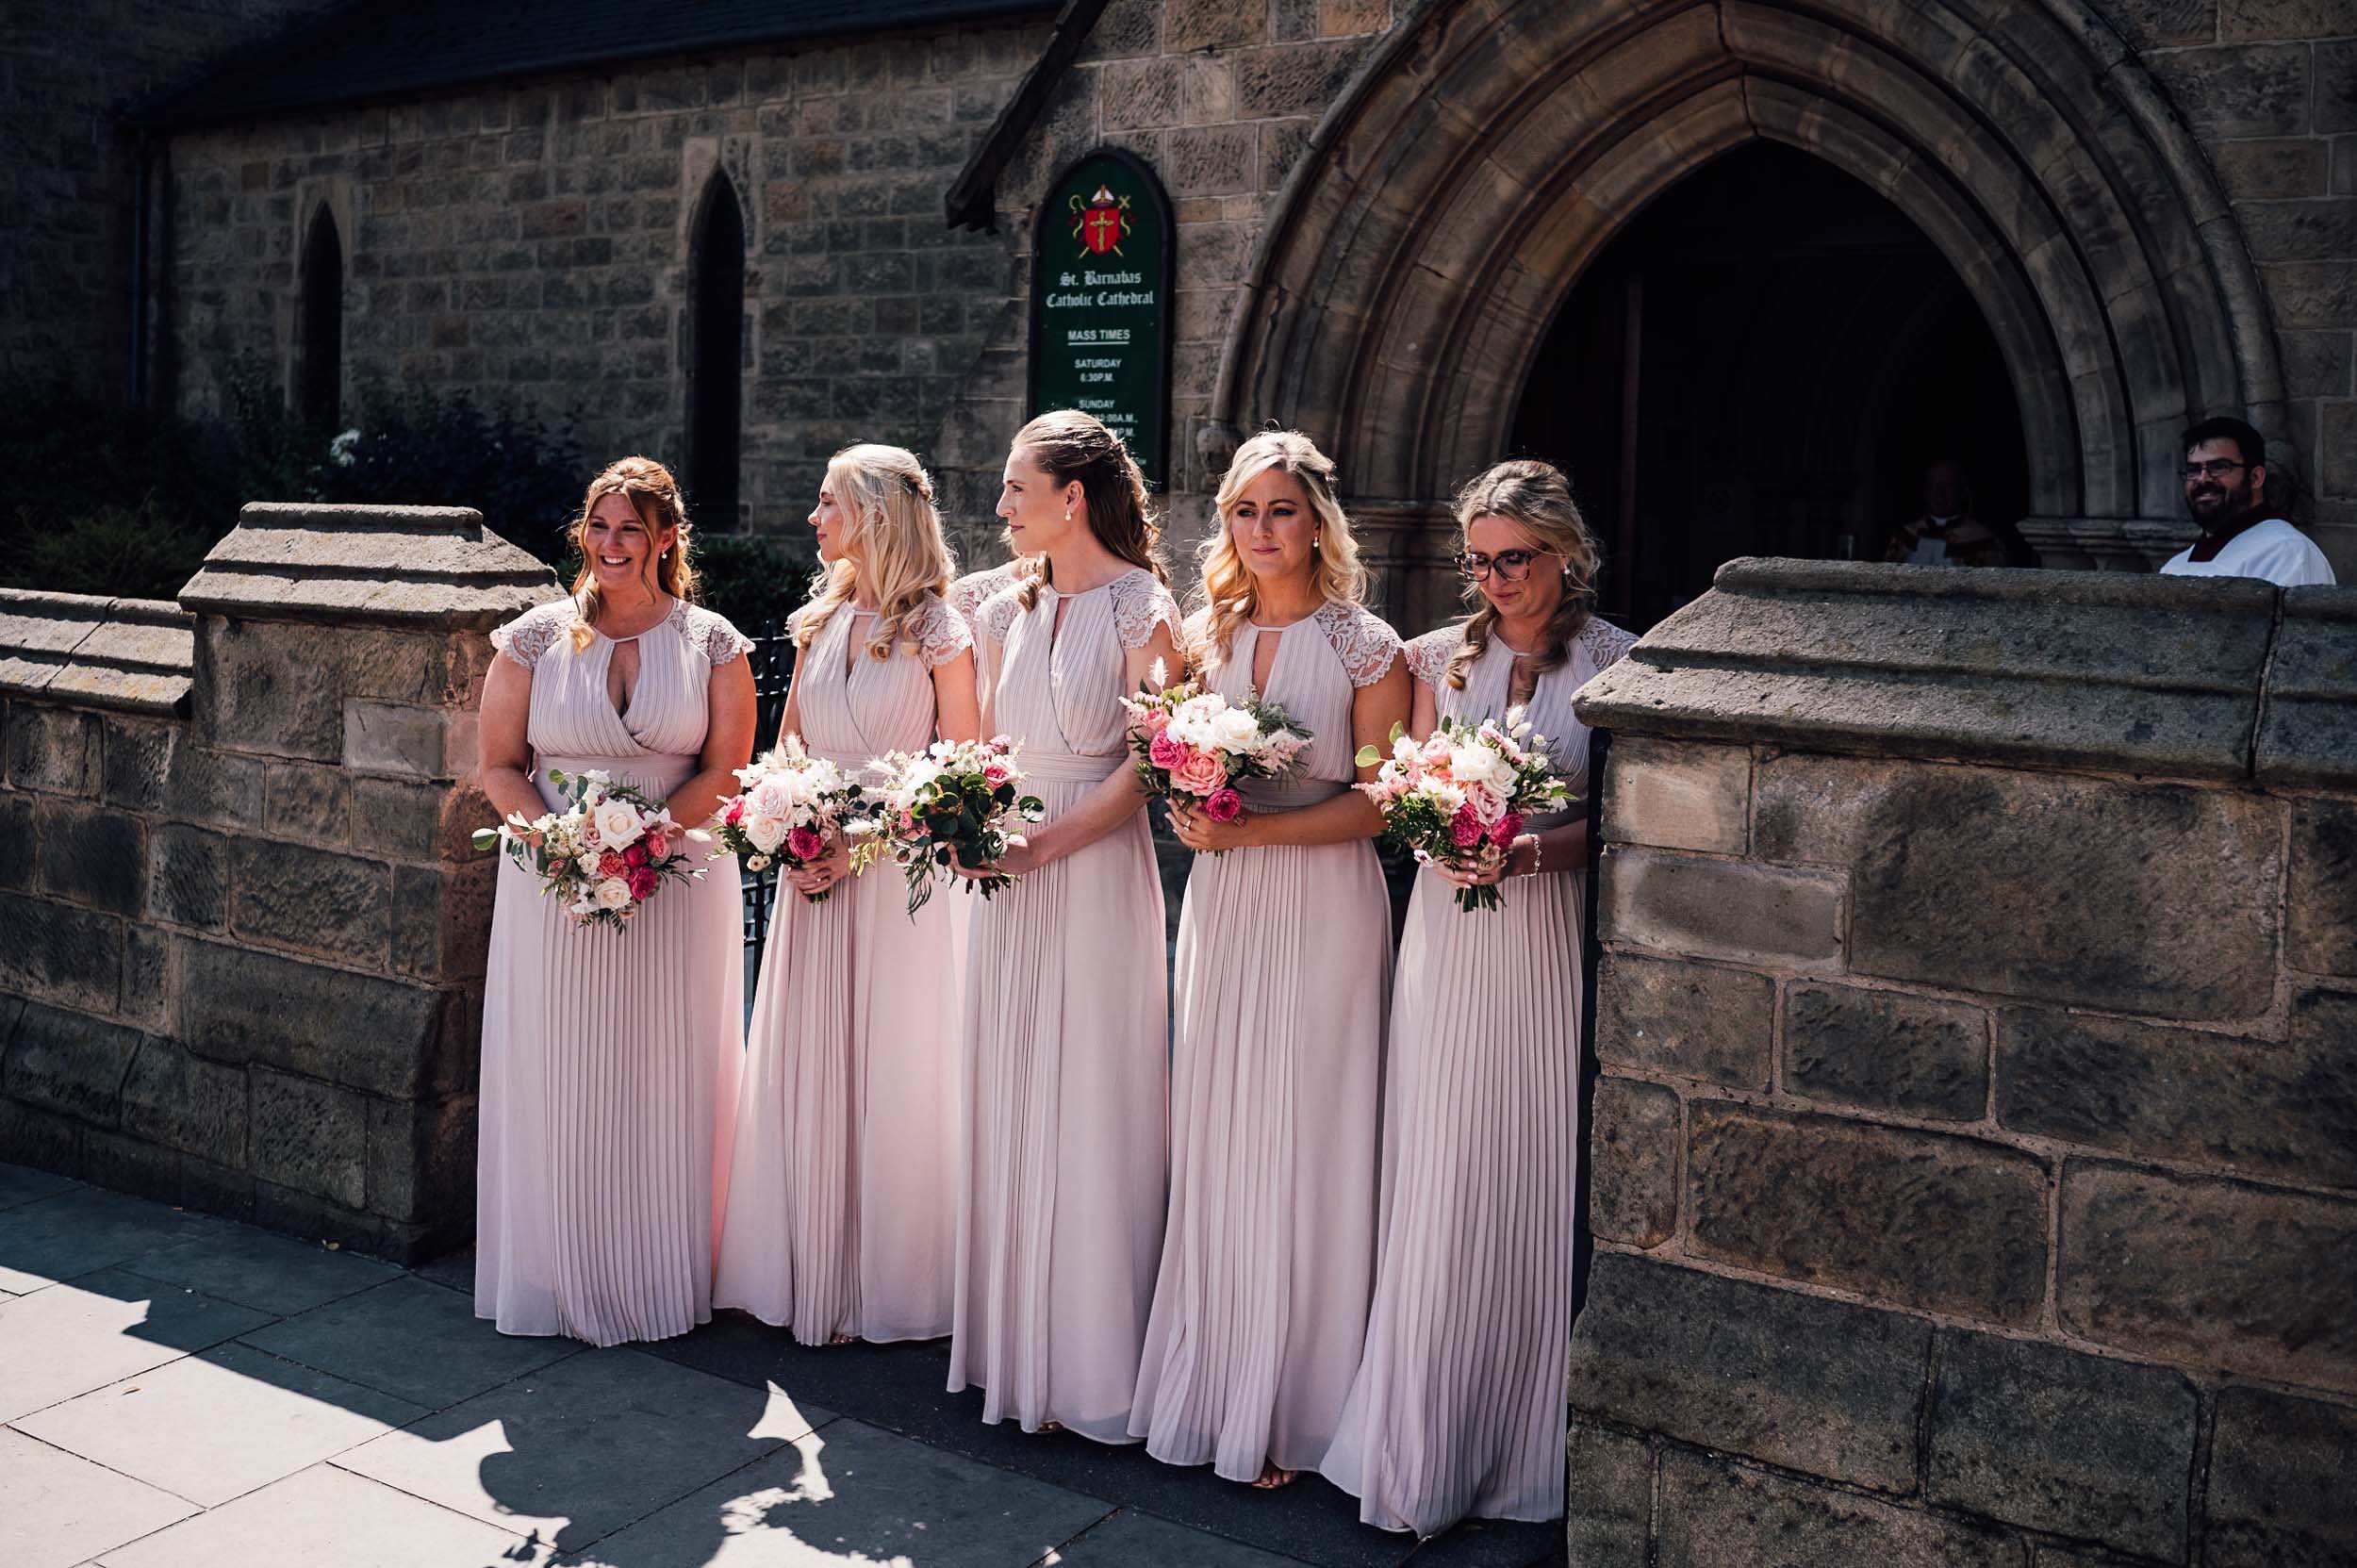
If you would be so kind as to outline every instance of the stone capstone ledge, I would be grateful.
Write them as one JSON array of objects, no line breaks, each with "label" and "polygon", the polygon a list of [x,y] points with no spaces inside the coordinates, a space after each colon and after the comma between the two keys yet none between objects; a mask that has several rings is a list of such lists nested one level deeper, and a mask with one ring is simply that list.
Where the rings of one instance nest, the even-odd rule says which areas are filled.
[{"label": "stone capstone ledge", "polygon": [[2285,591],[2259,730],[2256,777],[2263,784],[2332,788],[2357,787],[2357,586],[2301,586]]},{"label": "stone capstone ledge", "polygon": [[1625,658],[1584,687],[1576,707],[1584,723],[1625,734],[2058,767],[2098,767],[2189,778],[2246,778],[2281,590],[2255,580],[2161,578],[2110,574],[1743,558],[1721,567],[1712,591],[1654,628]]},{"label": "stone capstone ledge", "polygon": [[250,619],[488,629],[552,596],[553,577],[547,565],[486,528],[481,514],[471,508],[274,503],[250,503],[243,507],[238,526],[217,544],[179,596],[184,610]]},{"label": "stone capstone ledge", "polygon": [[150,714],[182,716],[188,711],[193,658],[193,617],[168,602],[0,589],[0,695]]}]

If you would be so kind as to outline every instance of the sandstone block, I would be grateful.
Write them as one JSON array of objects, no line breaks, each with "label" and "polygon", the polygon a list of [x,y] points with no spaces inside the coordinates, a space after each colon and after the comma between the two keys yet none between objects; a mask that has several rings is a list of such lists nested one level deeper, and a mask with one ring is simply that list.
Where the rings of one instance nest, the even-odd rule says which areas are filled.
[{"label": "sandstone block", "polygon": [[2295,967],[2321,974],[2357,977],[2357,801],[2305,797],[2293,802],[2285,943],[2285,961]]},{"label": "sandstone block", "polygon": [[1588,1149],[1591,1162],[1590,1225],[1596,1236],[1645,1247],[1656,1246],[1674,1231],[1677,1214],[1676,1171],[1682,1119],[1677,1095],[1665,1087],[1635,1080],[1605,1077],[1596,1083]]},{"label": "sandstone block", "polygon": [[475,829],[496,824],[498,815],[471,782],[448,783],[361,776],[352,780],[352,835],[354,848],[401,860],[470,862],[478,857],[470,838]]},{"label": "sandstone block", "polygon": [[[1849,867],[1858,860],[1872,826],[1868,808],[1897,780],[1913,769],[1907,764],[1787,751],[1766,756],[1758,762],[1754,787],[1753,853],[1769,862]],[[1617,767],[1621,747],[1629,743],[1618,742],[1612,763]]]},{"label": "sandstone block", "polygon": [[439,1101],[411,1102],[368,1099],[366,1114],[366,1208],[371,1213],[403,1222],[432,1222],[462,1213],[471,1220],[474,1185],[476,1099],[471,1094]]},{"label": "sandstone block", "polygon": [[89,797],[96,795],[101,772],[101,726],[97,716],[86,712],[19,701],[8,704],[6,710],[6,783],[16,789]]},{"label": "sandstone block", "polygon": [[253,1163],[256,1177],[357,1210],[364,1206],[366,1194],[366,1136],[368,1103],[365,1096],[319,1081],[255,1066],[251,1073]]},{"label": "sandstone block", "polygon": [[126,922],[124,928],[124,951],[119,1016],[124,1023],[152,1032],[170,1032],[176,1023],[175,1000],[178,989],[172,955],[172,941],[162,930],[142,923]]},{"label": "sandstone block", "polygon": [[1267,7],[1259,0],[1165,0],[1162,21],[1162,46],[1165,53],[1174,55],[1210,48],[1226,48],[1266,41],[1268,24]]},{"label": "sandstone block", "polygon": [[253,1180],[251,1189],[252,1223],[311,1239],[327,1241],[393,1262],[411,1263],[422,1261],[415,1251],[404,1248],[389,1233],[385,1219],[337,1201],[332,1197],[257,1177]]},{"label": "sandstone block", "polygon": [[1916,1427],[1932,1329],[1922,1320],[1722,1278],[1621,1253],[1600,1253],[1594,1260],[1587,1303],[1574,1327],[1568,1375],[1572,1408],[1593,1417],[1817,1475],[1891,1492],[1908,1492],[1916,1482]]},{"label": "sandstone block", "polygon": [[1918,996],[1811,982],[1791,983],[1786,994],[1783,1082],[1788,1092],[1861,1107],[1899,1110],[1929,1119],[1964,1121],[1979,1119],[1986,1107],[1988,1075],[1987,1017],[1983,1009]]},{"label": "sandstone block", "polygon": [[2092,1342],[2144,1355],[2239,1371],[2325,1389],[2357,1393],[2357,1320],[2348,1311],[2350,1280],[2357,1279],[2357,1203],[2233,1180],[2190,1178],[2074,1158],[2064,1168],[2056,1275],[2059,1319],[2068,1330]]},{"label": "sandstone block", "polygon": [[2198,136],[2204,140],[2295,135],[2309,131],[2309,49],[2303,44],[2268,43],[2189,49],[2152,57],[2151,64]]},{"label": "sandstone block", "polygon": [[112,1014],[120,1004],[124,943],[122,922],[113,917],[13,894],[0,894],[0,930],[9,933],[8,942],[0,942],[0,989],[85,1013]]},{"label": "sandstone block", "polygon": [[2195,1388],[2176,1371],[2092,1356],[2058,1345],[1946,1331],[1942,1334],[1923,1488],[1928,1499],[2024,1527],[2106,1543],[2119,1550],[2178,1562],[2184,1557],[2188,1521],[2187,1477],[2191,1472],[2199,1411]]},{"label": "sandstone block", "polygon": [[379,862],[293,844],[256,839],[238,839],[232,847],[233,880],[232,930],[240,937],[315,951],[380,969],[389,966],[390,870]]},{"label": "sandstone block", "polygon": [[0,1149],[8,1149],[9,1161],[62,1175],[74,1176],[80,1171],[83,1136],[91,1130],[83,1123],[64,1114],[0,1098]]},{"label": "sandstone block", "polygon": [[340,846],[349,835],[352,780],[341,768],[300,762],[273,762],[267,765],[264,826],[272,834],[322,846]]},{"label": "sandstone block", "polygon": [[[2357,789],[2357,727],[2347,722],[2351,700],[2357,698],[2357,588],[2312,586],[2283,591],[2281,624],[2267,674],[2265,706],[2257,738],[2255,777],[2262,785],[2326,788],[2348,793]],[[2357,318],[2357,262],[2331,264],[2347,274],[2332,296],[2316,295],[2314,307],[2337,324]],[[2279,275],[2316,270],[2287,265],[2266,270],[2279,314],[2287,316],[2302,296],[2295,284],[2278,281]]]},{"label": "sandstone block", "polygon": [[345,704],[343,762],[351,769],[421,779],[451,779],[473,773],[477,762],[476,721],[473,713],[355,700]]},{"label": "sandstone block", "polygon": [[168,822],[158,827],[151,841],[155,866],[149,882],[149,917],[209,931],[222,930],[228,916],[230,883],[229,841],[222,834]]},{"label": "sandstone block", "polygon": [[484,974],[497,865],[486,859],[449,869],[399,866],[392,867],[392,967],[399,972],[428,980],[477,978]]},{"label": "sandstone block", "polygon": [[24,1006],[7,1038],[6,1057],[0,1060],[0,1091],[15,1100],[74,1116],[100,1127],[114,1127],[119,1119],[121,1089],[127,1066],[140,1041],[138,1032],[85,1015],[29,1002]]},{"label": "sandstone block", "polygon": [[1838,966],[1843,955],[1844,879],[1830,873],[1613,848],[1603,858],[1602,928],[1606,941],[1685,954],[1808,967]]},{"label": "sandstone block", "polygon": [[2349,1478],[2357,1472],[2357,1410],[2253,1387],[2229,1386],[2217,1393],[2206,1501],[2207,1525],[2202,1559],[2205,1568],[2272,1568],[2277,1565],[2357,1561],[2357,1511],[2349,1506]]},{"label": "sandstone block", "polygon": [[1566,1539],[1568,1561],[1588,1568],[1646,1568],[1652,1494],[1652,1462],[1647,1444],[1640,1439],[1574,1420],[1568,1428]]},{"label": "sandstone block", "polygon": [[1295,44],[1245,51],[1236,57],[1234,68],[1236,114],[1242,119],[1262,119],[1318,114],[1340,96],[1366,48],[1362,40],[1341,40],[1310,44]]},{"label": "sandstone block", "polygon": [[74,1175],[99,1187],[177,1205],[182,1201],[183,1157],[174,1150],[92,1126],[85,1130],[79,1147],[79,1158]]},{"label": "sandstone block", "polygon": [[470,1046],[443,1026],[444,997],[430,987],[308,964],[298,958],[190,940],[183,946],[182,1036],[196,1054],[229,1064],[259,1063],[400,1099],[453,1092],[474,1065]]},{"label": "sandstone block", "polygon": [[124,1075],[121,1095],[123,1131],[124,1134],[196,1155],[227,1170],[244,1169],[248,1163],[248,1087],[245,1070],[195,1058],[179,1042],[149,1036],[142,1040]]},{"label": "sandstone block", "polygon": [[2338,1186],[2357,1186],[2357,994],[2310,990],[2295,998],[2287,1041],[2244,1038],[2025,1008],[2005,1013],[1999,1028],[1997,1106],[2001,1125],[2100,1149],[2232,1167],[2247,1174]]},{"label": "sandstone block", "polygon": [[[33,845],[36,800],[33,796],[0,788],[0,843],[22,846]],[[31,890],[35,867],[33,857],[21,853],[0,854],[0,890],[23,892]]]},{"label": "sandstone block", "polygon": [[338,762],[342,739],[342,695],[318,648],[321,629],[284,622],[251,621],[206,615],[199,617],[192,696],[198,739],[218,750]]},{"label": "sandstone block", "polygon": [[1720,1102],[1691,1104],[1687,1193],[1693,1251],[1789,1278],[1845,1287],[1878,1298],[2005,1324],[2036,1322],[2045,1295],[2048,1174],[2043,1163],[2011,1148],[1970,1139],[1871,1126],[1835,1117],[1788,1114]]},{"label": "sandstone block", "polygon": [[1609,1064],[1660,1071],[1739,1088],[1765,1089],[1770,1081],[1774,984],[1769,977],[1711,965],[1609,952],[1600,965],[1595,1037],[1598,1059]]},{"label": "sandstone block", "polygon": [[2022,1548],[2002,1532],[1753,1470],[1679,1450],[1664,1451],[1659,1515],[1659,1568],[1780,1568],[1849,1562],[1883,1568],[2018,1568]]},{"label": "sandstone block", "polygon": [[2067,776],[1945,767],[1909,770],[1876,801],[1852,883],[1851,967],[1862,973],[1999,995],[2183,1018],[2226,1019],[2262,1013],[2272,1001],[2277,950],[2275,910],[2281,869],[2282,804],[2219,790],[2121,784]]},{"label": "sandstone block", "polygon": [[137,914],[143,900],[147,876],[146,824],[95,805],[70,800],[43,800],[35,813],[40,889],[53,897],[111,914]]},{"label": "sandstone block", "polygon": [[1613,750],[1606,782],[1605,832],[1607,842],[1732,854],[1742,854],[1747,847],[1751,787],[1751,756],[1748,749],[1633,740]]}]

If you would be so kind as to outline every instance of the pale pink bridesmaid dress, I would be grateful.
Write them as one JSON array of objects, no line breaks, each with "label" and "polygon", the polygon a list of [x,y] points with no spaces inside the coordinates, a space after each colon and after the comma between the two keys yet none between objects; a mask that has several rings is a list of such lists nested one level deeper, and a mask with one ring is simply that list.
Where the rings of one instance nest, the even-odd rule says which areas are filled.
[{"label": "pale pink bridesmaid dress", "polygon": [[[1362,1522],[1430,1537],[1466,1515],[1547,1522],[1563,1512],[1566,1367],[1574,1216],[1583,867],[1553,868],[1504,883],[1502,909],[1467,912],[1455,907],[1452,885],[1427,870],[1416,877],[1393,989],[1385,1112],[1380,1242],[1366,1345],[1335,1443],[1319,1468],[1361,1501]],[[1576,794],[1587,790],[1588,731],[1573,715],[1572,696],[1636,640],[1621,629],[1592,618],[1573,639],[1566,663],[1539,676],[1526,714]],[[1514,652],[1494,636],[1459,691],[1444,677],[1462,633],[1452,624],[1409,644],[1410,669],[1446,716],[1476,719],[1507,713]],[[1559,825],[1585,804],[1531,821],[1532,831]]]},{"label": "pale pink bridesmaid dress", "polygon": [[[1381,1084],[1392,931],[1386,884],[1371,839],[1346,843],[1248,848],[1194,858],[1181,914],[1176,958],[1171,1193],[1167,1229],[1130,1427],[1156,1458],[1180,1464],[1212,1463],[1218,1476],[1249,1482],[1270,1462],[1288,1470],[1314,1469],[1332,1439],[1360,1358],[1373,1278]],[[1354,783],[1353,695],[1389,671],[1401,645],[1389,625],[1361,607],[1333,602],[1284,629],[1240,627],[1208,681],[1231,701],[1250,694],[1257,642],[1278,637],[1264,694],[1312,733],[1294,778],[1240,785],[1250,811],[1277,814],[1330,800]]]},{"label": "pale pink bridesmaid dress", "polygon": [[[1167,1008],[1163,902],[1144,809],[1101,839],[1027,876],[974,911],[967,976],[963,1156],[949,1390],[983,1387],[985,1422],[1014,1418],[1027,1430],[1053,1421],[1103,1443],[1125,1443],[1162,1231],[1166,1191]],[[985,727],[1021,741],[1021,766],[1053,818],[1129,762],[1124,737],[1125,651],[1145,646],[1157,623],[1176,625],[1176,604],[1153,574],[1141,569],[1078,595],[1043,587],[1028,611],[1016,587],[990,598],[979,617],[996,672]]]},{"label": "pale pink bridesmaid dress", "polygon": [[[958,1124],[959,969],[951,921],[954,895],[938,894],[912,919],[902,875],[888,862],[836,883],[825,900],[812,904],[781,882],[750,1027],[715,1300],[789,1329],[804,1345],[823,1345],[838,1333],[876,1342],[931,1339],[949,1332]],[[867,652],[874,614],[837,607],[800,656],[796,697],[804,745],[856,776],[884,751],[922,751],[936,736],[932,669],[972,645],[966,623],[940,599],[928,595],[886,660]]]},{"label": "pale pink bridesmaid dress", "polygon": [[[532,875],[501,857],[483,1008],[475,1313],[510,1334],[571,1336],[599,1345],[684,1334],[707,1319],[741,1044],[743,923],[736,860],[709,860],[701,882],[667,882],[623,931],[576,927]],[[709,674],[751,646],[724,618],[683,602],[638,638],[638,676],[626,710],[617,712],[605,685],[616,640],[593,632],[585,649],[572,646],[576,605],[561,600],[531,611],[490,635],[498,652],[532,672],[528,730],[536,784],[552,810],[561,803],[549,773],[602,770],[659,800],[698,773],[707,727]]]}]

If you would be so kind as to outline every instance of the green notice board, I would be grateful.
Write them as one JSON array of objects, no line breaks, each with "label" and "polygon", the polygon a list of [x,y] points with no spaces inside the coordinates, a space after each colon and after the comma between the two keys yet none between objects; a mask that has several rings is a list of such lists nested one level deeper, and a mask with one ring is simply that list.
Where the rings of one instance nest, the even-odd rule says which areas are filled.
[{"label": "green notice board", "polygon": [[1030,413],[1074,407],[1094,415],[1122,437],[1152,487],[1164,485],[1168,451],[1174,231],[1168,202],[1149,166],[1128,153],[1105,148],[1080,158],[1051,186],[1042,209],[1036,244],[1032,295]]}]

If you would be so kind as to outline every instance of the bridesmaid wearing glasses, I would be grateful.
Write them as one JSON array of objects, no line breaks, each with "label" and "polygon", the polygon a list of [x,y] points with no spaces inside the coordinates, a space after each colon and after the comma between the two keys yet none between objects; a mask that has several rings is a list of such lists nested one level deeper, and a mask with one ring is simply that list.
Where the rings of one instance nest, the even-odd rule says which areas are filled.
[{"label": "bridesmaid wearing glasses", "polygon": [[1360,746],[1379,746],[1409,716],[1410,684],[1395,632],[1362,604],[1367,579],[1346,518],[1335,498],[1335,467],[1304,435],[1270,431],[1241,445],[1215,499],[1221,525],[1204,551],[1199,610],[1188,628],[1208,687],[1236,703],[1258,692],[1311,734],[1294,777],[1241,784],[1245,810],[1228,823],[1174,804],[1172,827],[1196,857],[1189,875],[1176,953],[1171,1204],[1131,1430],[1166,1462],[1212,1465],[1223,1478],[1274,1488],[1319,1462],[1335,1432],[1363,1341],[1375,1243],[1380,1092],[1391,929],[1387,890],[1371,841],[1381,826],[1375,804],[1352,789]]},{"label": "bridesmaid wearing glasses", "polygon": [[[957,966],[949,900],[936,899],[910,917],[898,876],[870,873],[843,885],[849,857],[839,840],[822,862],[784,874],[749,1031],[715,1300],[790,1330],[804,1345],[931,1339],[948,1332],[956,1164]],[[879,753],[977,737],[979,726],[970,632],[943,598],[952,569],[928,473],[906,450],[865,443],[835,454],[810,518],[824,568],[812,597],[790,622],[799,655],[781,730],[855,778]]]},{"label": "bridesmaid wearing glasses", "polygon": [[[1465,1515],[1550,1521],[1563,1511],[1565,1370],[1571,1297],[1582,927],[1587,835],[1583,810],[1533,818],[1498,868],[1475,876],[1427,868],[1416,878],[1393,992],[1383,1163],[1383,1221],[1367,1342],[1338,1436],[1319,1468],[1360,1501],[1363,1522],[1428,1538]],[[1475,720],[1522,705],[1574,794],[1586,792],[1587,732],[1571,711],[1575,690],[1624,654],[1635,639],[1591,614],[1596,550],[1559,470],[1522,460],[1492,468],[1459,497],[1459,566],[1476,607],[1469,619],[1413,640],[1407,651],[1415,684],[1411,734],[1427,737],[1442,716]],[[1473,915],[1455,908],[1452,884],[1505,880],[1503,908]]]}]

